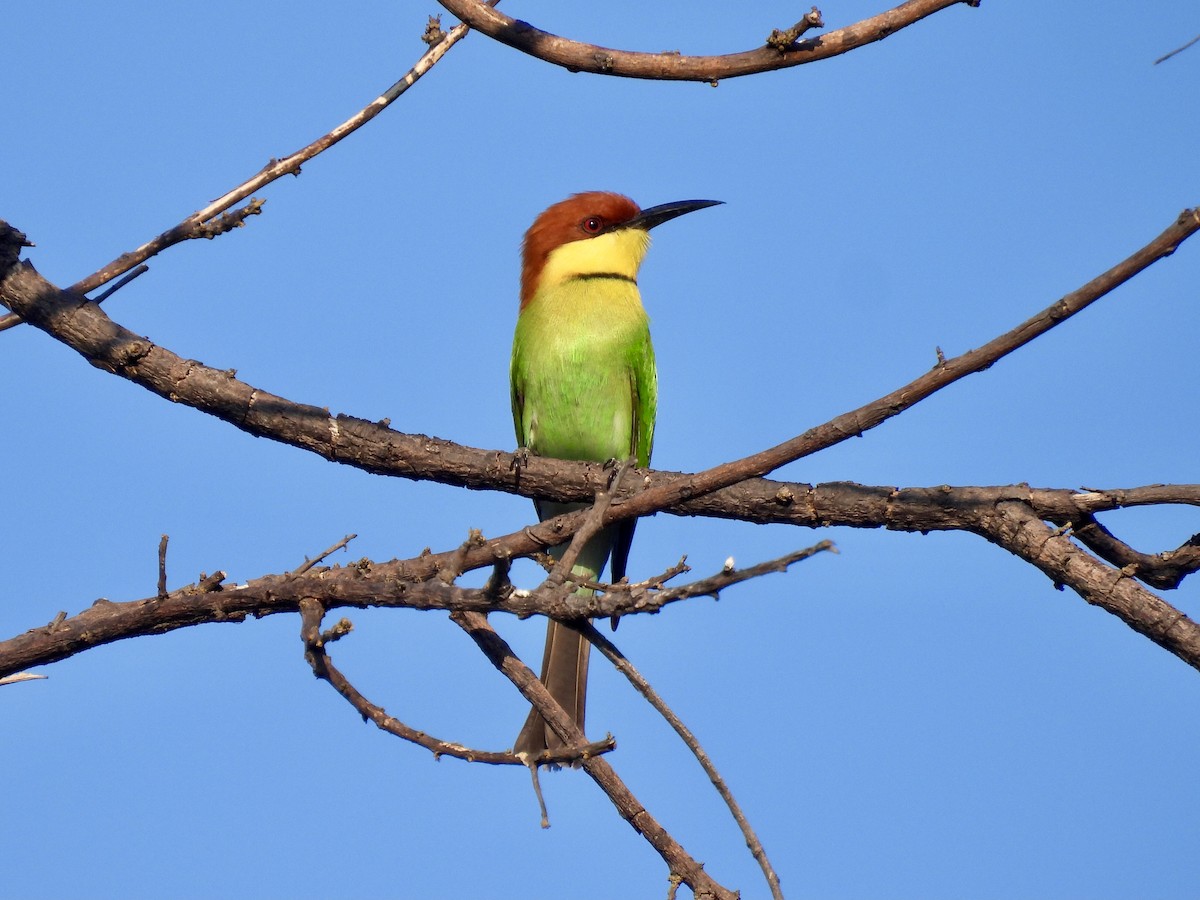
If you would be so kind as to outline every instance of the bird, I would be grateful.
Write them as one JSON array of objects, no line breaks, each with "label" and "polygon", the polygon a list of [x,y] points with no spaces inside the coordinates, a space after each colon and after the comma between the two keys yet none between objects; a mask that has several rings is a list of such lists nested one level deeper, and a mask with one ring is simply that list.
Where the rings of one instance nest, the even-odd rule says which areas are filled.
[{"label": "bird", "polygon": [[[548,207],[534,221],[523,238],[519,305],[510,369],[512,413],[519,447],[530,455],[604,463],[631,460],[640,468],[650,463],[657,411],[657,373],[647,318],[636,279],[650,244],[650,229],[677,217],[724,202],[708,200],[676,201],[643,210],[626,195],[605,191],[580,192]],[[548,625],[540,680],[583,731],[590,643],[569,627],[551,620]],[[611,582],[624,578],[636,519],[608,526],[586,543],[573,568],[573,573],[595,583],[611,554]],[[548,749],[561,749],[564,743],[532,708],[513,748],[532,759]],[[538,500],[534,503],[540,521],[589,505]],[[550,549],[555,560],[562,557],[567,543]],[[591,596],[592,591],[581,587],[576,593]]]}]

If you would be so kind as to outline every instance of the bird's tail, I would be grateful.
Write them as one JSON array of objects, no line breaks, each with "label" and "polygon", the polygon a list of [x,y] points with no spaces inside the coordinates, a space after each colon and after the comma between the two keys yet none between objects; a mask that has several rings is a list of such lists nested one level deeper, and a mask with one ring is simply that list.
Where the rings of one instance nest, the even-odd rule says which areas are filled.
[{"label": "bird's tail", "polygon": [[[584,727],[590,643],[574,630],[553,620],[548,625],[540,679],[558,703],[570,714],[582,732]],[[563,741],[550,729],[537,711],[532,708],[514,745],[514,752],[536,756],[546,749],[558,749],[564,746]],[[614,539],[609,528],[592,537],[579,555],[572,572],[593,581],[598,579],[608,557]],[[581,507],[577,505],[544,503],[539,508],[542,519]],[[558,560],[566,548],[565,544],[549,551]],[[580,596],[592,596],[594,591],[581,588],[575,593]]]}]

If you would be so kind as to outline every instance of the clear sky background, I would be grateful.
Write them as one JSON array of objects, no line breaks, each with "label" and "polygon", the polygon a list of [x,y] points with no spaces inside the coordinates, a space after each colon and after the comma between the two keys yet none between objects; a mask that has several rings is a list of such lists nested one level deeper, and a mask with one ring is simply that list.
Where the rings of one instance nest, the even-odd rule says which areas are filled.
[{"label": "clear sky background", "polygon": [[[1196,4],[985,0],[981,8],[956,7],[847,57],[709,87],[573,75],[473,35],[368,128],[264,192],[265,212],[236,233],[171,249],[104,308],[132,331],[288,398],[484,448],[513,449],[506,374],[516,306],[519,237],[541,208],[579,189],[619,189],[645,206],[698,196],[728,203],[663,226],[641,275],[661,370],[656,466],[693,471],[769,446],[910,381],[936,361],[984,343],[1139,248],[1200,198],[1200,46],[1156,67],[1151,61],[1200,32]],[[1200,674],[1003,551],[971,536],[761,527],[660,515],[640,524],[630,570],[643,578],[687,555],[698,576],[831,538],[841,549],[764,580],[623,624],[617,642],[699,735],[756,826],[790,897],[1195,897],[1199,824]],[[3,894],[15,897],[662,897],[665,866],[581,772],[543,776],[553,827],[542,832],[526,772],[440,761],[367,725],[304,664],[294,615],[111,644],[49,668],[49,680],[2,689]],[[428,3],[44,3],[7,16],[0,215],[29,235],[39,271],[64,286],[138,245],[365,105],[418,59]],[[534,517],[528,500],[370,476],[246,434],[96,370],[39,331],[25,327],[0,335],[4,573],[0,631],[6,638],[103,597],[125,601],[154,593],[158,536],[170,534],[170,586],[222,568],[236,581],[290,569],[351,531],[360,537],[337,561],[405,557],[520,528]],[[1196,481],[1199,243],[1195,242],[1044,338],[862,437],[781,470],[777,478],[907,486],[1027,483],[1065,488]],[[369,696],[410,725],[447,739],[496,750],[512,745],[526,704],[442,613],[360,611],[334,659]],[[723,883],[758,898],[767,890],[725,809],[688,753],[617,673],[594,663],[588,730],[620,740],[612,761],[645,806]],[[804,12],[793,4],[505,1],[504,10],[560,34],[633,49],[715,53],[748,49]],[[1171,550],[1200,528],[1196,510],[1148,510],[1104,518],[1143,551]],[[528,662],[540,660],[543,623],[494,620]],[[879,0],[850,0],[822,7],[830,29],[885,9]],[[1195,617],[1200,606],[1195,580],[1167,598]]]}]

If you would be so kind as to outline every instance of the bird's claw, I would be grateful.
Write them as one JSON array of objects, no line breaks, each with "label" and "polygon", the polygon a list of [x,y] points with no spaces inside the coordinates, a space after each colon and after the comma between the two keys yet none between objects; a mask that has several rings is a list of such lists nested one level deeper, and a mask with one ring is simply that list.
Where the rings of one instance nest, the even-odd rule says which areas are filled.
[{"label": "bird's claw", "polygon": [[610,458],[603,463],[602,470],[608,472],[608,477],[606,489],[610,491],[614,490],[618,485],[628,469],[637,465],[633,458],[624,459]]}]

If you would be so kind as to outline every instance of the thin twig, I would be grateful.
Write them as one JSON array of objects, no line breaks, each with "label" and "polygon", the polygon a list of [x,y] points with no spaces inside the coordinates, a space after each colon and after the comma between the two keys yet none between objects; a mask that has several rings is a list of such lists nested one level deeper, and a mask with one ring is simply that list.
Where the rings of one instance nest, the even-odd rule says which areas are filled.
[{"label": "thin twig", "polygon": [[326,646],[331,643],[335,642],[348,635],[353,631],[353,623],[348,619],[343,616],[335,625],[328,629],[321,631],[320,636],[322,646]]},{"label": "thin twig", "polygon": [[694,734],[614,644],[587,620],[575,623],[576,628],[614,665],[662,716],[675,731],[696,758],[730,811],[745,839],[747,846],[762,870],[774,900],[783,900],[779,879],[759,839],[725,781]]},{"label": "thin twig", "polygon": [[[447,32],[440,42],[430,47],[405,75],[360,111],[310,144],[281,159],[273,159],[257,173],[176,225],[134,250],[124,254],[70,287],[68,291],[81,296],[134,268],[153,256],[174,245],[193,238],[211,236],[211,228],[206,231],[206,224],[272,182],[287,174],[299,174],[301,166],[360,128],[393,103],[437,63],[448,50],[468,33],[469,26],[461,24]],[[0,317],[0,332],[22,322],[21,316],[11,313]],[[235,224],[258,210],[247,207]]]},{"label": "thin twig", "polygon": [[822,540],[816,544],[755,565],[740,569],[732,566],[723,567],[722,571],[703,579],[673,588],[664,588],[658,592],[655,598],[647,604],[646,609],[655,609],[670,602],[704,596],[718,597],[720,591],[733,585],[769,574],[786,572],[791,565],[822,552],[838,552],[833,542],[829,540]]},{"label": "thin twig", "polygon": [[169,538],[168,534],[162,534],[160,540],[158,547],[158,567],[157,598],[164,599],[168,596],[167,583],[166,561]]},{"label": "thin twig", "polygon": [[805,14],[797,23],[785,30],[773,29],[766,42],[767,46],[782,52],[792,47],[800,36],[812,28],[823,28],[824,24],[821,12],[814,6],[809,13]]},{"label": "thin twig", "polygon": [[310,560],[306,558],[305,562],[300,566],[293,570],[293,574],[301,574],[310,570],[338,550],[346,547],[349,542],[357,538],[357,534],[352,534],[347,535],[333,545],[323,551],[314,558]]},{"label": "thin twig", "polygon": [[[511,752],[498,752],[473,749],[461,744],[441,740],[412,728],[389,714],[381,707],[367,699],[332,662],[325,648],[329,641],[342,636],[349,631],[348,624],[340,624],[323,635],[320,628],[325,611],[323,604],[314,598],[304,598],[299,605],[301,616],[301,635],[305,648],[305,657],[312,668],[315,676],[327,682],[347,700],[365,721],[370,721],[383,731],[427,749],[437,757],[449,756],[466,761],[494,765],[524,765],[524,760]],[[592,755],[607,753],[616,747],[611,737],[604,741],[586,744],[580,751]]]},{"label": "thin twig", "polygon": [[652,576],[639,582],[623,585],[631,589],[643,588],[658,589],[680,575],[691,571],[691,567],[686,562],[688,556],[684,555],[677,563],[657,575]]},{"label": "thin twig", "polygon": [[605,489],[597,492],[595,500],[584,521],[550,574],[549,580],[558,585],[562,585],[567,573],[571,573],[578,558],[588,541],[603,529],[604,518],[623,477],[631,465],[628,459],[618,464]]},{"label": "thin twig", "polygon": [[285,175],[298,173],[302,165],[339,142],[369,122],[401,96],[437,63],[447,51],[467,34],[468,28],[460,25],[450,30],[441,42],[429,48],[405,75],[362,109],[310,144],[281,159],[273,159],[257,173],[185,219],[178,225],[130,253],[125,254],[70,288],[73,293],[85,294],[153,255],[187,237],[183,232],[188,232],[233,207],[266,185]]},{"label": "thin twig", "polygon": [[[124,276],[96,297],[92,298],[92,302],[99,304],[107,300],[110,296],[150,269],[147,265],[143,264],[138,266]],[[0,323],[0,330],[3,330],[4,326]]]},{"label": "thin twig", "polygon": [[[691,888],[695,896],[735,900],[737,895],[720,885],[705,872],[702,865],[689,854],[640,803],[604,758],[583,756],[581,766],[611,800],[623,818],[650,843],[667,864],[670,872],[679,875]],[[451,617],[472,639],[494,666],[511,680],[521,693],[543,716],[547,723],[567,745],[580,745],[586,739],[571,716],[556,702],[530,669],[514,654],[510,646],[492,628],[484,614],[472,612],[453,612]]]},{"label": "thin twig", "polygon": [[[620,616],[636,613],[654,613],[671,603],[707,596],[719,599],[720,591],[736,584],[760,577],[767,574],[786,572],[789,566],[821,552],[838,552],[831,540],[824,540],[812,546],[742,569],[728,565],[719,572],[705,578],[672,588],[661,587],[661,577],[631,585],[622,584],[614,585],[582,580],[578,582],[579,586],[601,592],[599,596],[587,600],[591,609],[572,608],[569,619],[573,625],[576,618],[599,615],[595,607],[605,608],[611,603],[617,603]],[[549,584],[529,592],[528,598],[535,601],[559,596],[562,592]],[[564,603],[570,604],[579,602],[567,598]]]},{"label": "thin twig", "polygon": [[260,215],[265,201],[258,198],[252,198],[249,204],[231,212],[226,212],[197,225],[191,237],[211,240],[234,229],[244,227],[247,218],[252,215]]},{"label": "thin twig", "polygon": [[1198,35],[1180,47],[1156,59],[1153,64],[1157,65],[1183,51],[1200,41],[1200,35]]}]

